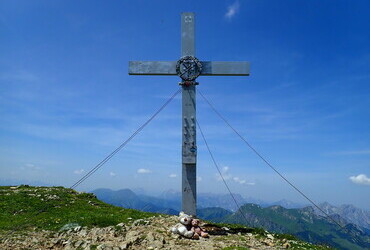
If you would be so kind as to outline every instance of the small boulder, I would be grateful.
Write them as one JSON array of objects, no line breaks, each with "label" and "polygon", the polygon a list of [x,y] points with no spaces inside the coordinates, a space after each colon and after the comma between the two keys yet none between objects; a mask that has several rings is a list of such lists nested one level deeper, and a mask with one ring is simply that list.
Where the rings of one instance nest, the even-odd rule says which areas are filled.
[{"label": "small boulder", "polygon": [[273,240],[274,240],[274,236],[271,234],[267,234],[267,238]]},{"label": "small boulder", "polygon": [[65,224],[64,227],[63,225],[59,231],[70,231],[70,232],[74,230],[74,229],[79,227],[81,228],[79,224],[77,223],[67,223],[69,224]]}]

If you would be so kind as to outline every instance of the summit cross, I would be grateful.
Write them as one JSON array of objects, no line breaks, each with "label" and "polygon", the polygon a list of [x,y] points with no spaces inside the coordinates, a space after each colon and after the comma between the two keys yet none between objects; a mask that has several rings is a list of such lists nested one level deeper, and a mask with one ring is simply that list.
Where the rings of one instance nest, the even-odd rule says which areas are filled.
[{"label": "summit cross", "polygon": [[129,75],[178,75],[181,79],[180,85],[182,86],[182,211],[189,215],[196,216],[196,165],[197,155],[196,132],[197,123],[196,122],[196,85],[199,84],[195,81],[198,76],[249,76],[249,62],[243,62],[199,61],[195,56],[195,14],[190,12],[186,12],[181,14],[181,58],[177,61],[129,61]]}]

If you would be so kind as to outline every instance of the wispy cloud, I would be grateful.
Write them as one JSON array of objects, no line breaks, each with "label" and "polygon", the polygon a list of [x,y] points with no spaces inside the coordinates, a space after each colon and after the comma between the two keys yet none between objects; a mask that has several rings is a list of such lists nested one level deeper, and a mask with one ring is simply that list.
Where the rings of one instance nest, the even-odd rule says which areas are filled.
[{"label": "wispy cloud", "polygon": [[197,175],[196,180],[197,182],[201,182],[202,181],[202,177],[198,176]]},{"label": "wispy cloud", "polygon": [[12,72],[1,72],[0,74],[0,78],[1,80],[12,81],[32,82],[39,80],[39,77],[33,73],[28,71],[20,70]]},{"label": "wispy cloud", "polygon": [[113,172],[110,172],[109,175],[113,177],[115,177],[117,174]]},{"label": "wispy cloud", "polygon": [[240,184],[245,184],[246,182],[246,180],[242,179],[241,179],[238,177],[233,177],[233,181],[234,181]]},{"label": "wispy cloud", "polygon": [[84,169],[80,169],[78,170],[74,170],[73,172],[74,174],[78,174],[78,175],[83,173],[86,171]]},{"label": "wispy cloud", "polygon": [[353,183],[361,185],[370,185],[370,178],[369,178],[364,174],[360,174],[356,176],[352,176],[348,178],[353,182]]},{"label": "wispy cloud", "polygon": [[147,174],[152,173],[152,171],[148,169],[141,168],[137,170],[137,173],[140,174]]},{"label": "wispy cloud", "polygon": [[169,178],[176,178],[177,176],[177,174],[171,174],[170,173]]},{"label": "wispy cloud", "polygon": [[251,185],[251,186],[255,185],[255,182],[247,182],[246,180],[236,176],[235,175],[232,179],[233,181],[242,185]]},{"label": "wispy cloud", "polygon": [[360,150],[346,151],[342,151],[330,153],[332,155],[370,155],[370,149],[363,149],[365,150]]},{"label": "wispy cloud", "polygon": [[240,8],[240,4],[238,0],[236,1],[227,8],[227,12],[225,13],[225,17],[230,20],[230,19],[234,17],[237,12],[238,12]]},{"label": "wispy cloud", "polygon": [[244,179],[237,176],[233,175],[229,172],[230,168],[231,167],[225,166],[221,169],[221,176],[218,172],[216,175],[216,177],[218,181],[227,180],[231,180],[235,182],[236,183],[243,185],[255,185],[255,183],[253,182],[248,182]]},{"label": "wispy cloud", "polygon": [[229,169],[231,169],[227,166],[223,166],[225,167],[222,167],[221,172],[221,176],[218,172],[216,175],[218,181],[222,181],[223,179],[226,180],[232,179],[232,175],[229,173]]},{"label": "wispy cloud", "polygon": [[38,170],[41,168],[31,163],[28,163],[23,166],[19,168],[22,170],[34,170],[32,171]]}]

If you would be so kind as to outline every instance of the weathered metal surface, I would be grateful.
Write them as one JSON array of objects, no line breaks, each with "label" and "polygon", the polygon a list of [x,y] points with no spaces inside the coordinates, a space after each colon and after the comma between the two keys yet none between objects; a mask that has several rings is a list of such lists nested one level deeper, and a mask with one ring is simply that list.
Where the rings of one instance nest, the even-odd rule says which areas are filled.
[{"label": "weathered metal surface", "polygon": [[247,76],[250,74],[249,63],[247,62],[231,62],[233,61],[228,62],[224,61],[203,61],[201,62],[202,66],[202,70],[201,75],[210,76]]},{"label": "weathered metal surface", "polygon": [[132,75],[177,75],[176,68],[177,61],[129,61],[129,74]]},{"label": "weathered metal surface", "polygon": [[196,132],[196,92],[195,85],[182,85],[182,154],[182,210],[187,214],[196,216],[196,165],[197,155]]},{"label": "weathered metal surface", "polygon": [[[216,62],[208,61],[201,61],[202,66],[201,75],[210,76],[247,76],[250,74],[249,63],[247,62],[240,62],[214,61]],[[176,66],[178,62],[174,61],[129,61],[129,74],[132,75],[177,75]]]},{"label": "weathered metal surface", "polygon": [[188,12],[184,12],[186,13],[182,13],[181,20],[181,56],[195,56],[195,17],[194,13]]},{"label": "weathered metal surface", "polygon": [[197,198],[196,193],[196,164],[182,164],[182,211],[189,215],[192,215],[196,216],[196,202]]},{"label": "weathered metal surface", "polygon": [[182,85],[182,118],[183,116],[182,125],[182,162],[188,164],[195,164],[196,162],[197,151],[196,140],[196,106],[195,102],[196,98],[195,85],[190,85],[188,86]]}]

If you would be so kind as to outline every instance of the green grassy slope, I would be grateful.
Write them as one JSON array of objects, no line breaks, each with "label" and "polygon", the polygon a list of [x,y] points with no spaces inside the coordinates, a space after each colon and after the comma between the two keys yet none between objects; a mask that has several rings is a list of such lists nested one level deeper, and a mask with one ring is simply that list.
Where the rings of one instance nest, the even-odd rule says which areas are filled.
[{"label": "green grassy slope", "polygon": [[58,230],[64,225],[68,223],[77,223],[82,226],[86,226],[90,227],[115,225],[122,222],[128,222],[129,218],[133,220],[152,216],[155,214],[131,209],[126,209],[109,205],[98,200],[94,195],[87,193],[79,193],[71,189],[67,189],[62,187],[36,187],[22,186],[16,187],[2,186],[0,189],[0,230],[11,230],[19,226],[19,230],[25,230],[31,228],[35,229]]}]

